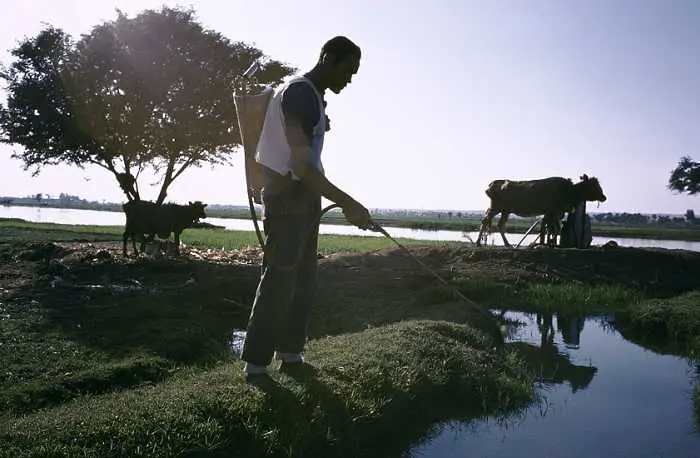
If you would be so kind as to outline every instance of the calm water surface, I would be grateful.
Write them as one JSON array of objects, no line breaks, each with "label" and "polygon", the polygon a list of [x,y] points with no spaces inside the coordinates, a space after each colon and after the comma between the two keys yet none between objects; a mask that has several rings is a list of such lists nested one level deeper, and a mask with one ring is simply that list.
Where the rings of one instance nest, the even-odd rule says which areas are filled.
[{"label": "calm water surface", "polygon": [[[33,222],[39,222],[65,224],[73,224],[121,226],[125,224],[125,215],[121,212],[114,212],[90,210],[48,208],[42,207],[0,206],[0,218],[18,218]],[[394,237],[423,240],[462,241],[476,240],[478,232],[449,231],[445,230],[432,231],[390,227],[386,230]],[[615,238],[593,237],[593,245],[599,245],[615,239],[620,246],[639,247],[656,247],[670,249],[680,249],[696,251],[700,251],[700,242],[626,238]],[[381,234],[361,230],[353,226],[322,224],[320,228],[321,234],[357,235],[383,237]],[[205,218],[206,222],[233,230],[240,230],[253,231],[254,227],[251,220],[226,218]],[[521,240],[522,234],[505,233],[509,240],[514,246]],[[501,236],[492,236],[489,242],[496,246],[502,246]],[[536,235],[530,235],[522,242],[526,245],[535,240]]]},{"label": "calm water surface", "polygon": [[[662,356],[627,341],[609,326],[604,318],[551,317],[553,333],[540,333],[537,316],[510,312],[505,315],[525,322],[513,339],[528,342],[538,346],[545,379],[539,389],[542,399],[517,418],[503,422],[488,420],[470,424],[448,423],[436,426],[429,439],[413,447],[409,454],[411,458],[464,457],[561,457],[574,458],[605,457],[700,457],[700,434],[693,418],[692,392],[696,371],[687,360],[672,356]],[[568,356],[557,361],[556,354]]]}]

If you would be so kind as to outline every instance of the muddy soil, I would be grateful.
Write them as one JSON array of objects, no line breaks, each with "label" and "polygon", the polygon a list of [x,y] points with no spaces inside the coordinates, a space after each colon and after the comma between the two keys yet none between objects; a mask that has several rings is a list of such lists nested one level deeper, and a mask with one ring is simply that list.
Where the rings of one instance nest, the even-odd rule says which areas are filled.
[{"label": "muddy soil", "polygon": [[[476,249],[468,245],[463,248],[413,247],[410,252],[447,279],[465,278],[503,283],[536,282],[552,283],[570,281],[592,284],[614,284],[636,288],[655,295],[675,294],[696,288],[700,285],[700,253],[678,250],[623,248],[593,248],[585,250],[540,248],[515,250],[503,248],[486,248]],[[342,285],[349,281],[353,283],[381,287],[400,277],[409,278],[412,285],[437,281],[400,249],[388,249],[369,254],[333,256],[324,263],[325,281]]]},{"label": "muddy soil", "polygon": [[[195,303],[200,310],[226,315],[228,324],[242,327],[246,321],[259,276],[260,249],[228,251],[185,249],[179,258],[123,258],[119,244],[112,242],[83,243],[79,242],[18,242],[0,244],[0,294],[15,298],[31,299],[53,304],[50,308],[59,315],[66,304],[85,304],[100,298],[114,302],[138,295],[145,301],[168,300],[174,303]],[[616,284],[637,289],[656,296],[672,295],[699,288],[700,280],[700,253],[677,250],[618,248],[605,249],[567,250],[546,248],[517,250],[487,248],[477,249],[466,245],[462,248],[434,247],[411,247],[412,253],[448,280],[462,279],[481,280],[507,285],[534,282],[546,283],[572,281],[593,284]],[[400,249],[388,249],[364,254],[332,254],[321,259],[319,302],[330,306],[320,308],[318,320],[331,321],[327,313],[335,307],[350,306],[358,301],[373,302],[378,309],[386,302],[403,303],[438,285],[437,280]],[[327,323],[317,328],[312,327],[312,334],[325,334],[332,331]]]}]

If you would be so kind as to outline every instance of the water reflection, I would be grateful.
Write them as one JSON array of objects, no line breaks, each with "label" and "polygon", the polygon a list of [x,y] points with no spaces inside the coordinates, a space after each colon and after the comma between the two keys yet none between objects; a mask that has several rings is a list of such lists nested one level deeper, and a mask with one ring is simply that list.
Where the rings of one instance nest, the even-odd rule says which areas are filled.
[{"label": "water reflection", "polygon": [[[568,355],[561,352],[555,342],[554,313],[536,313],[536,324],[541,338],[538,346],[523,342],[517,344],[517,350],[523,356],[529,367],[537,372],[541,383],[550,384],[561,384],[567,381],[573,393],[586,388],[591,382],[598,369],[590,365],[578,365],[571,362]],[[583,328],[585,317],[574,314],[558,314],[556,318],[559,331],[562,334],[566,349],[580,349],[580,335]]]},{"label": "water reflection", "polygon": [[572,349],[576,349],[580,348],[580,336],[584,326],[585,320],[585,316],[579,314],[567,312],[557,314],[558,329],[562,333],[562,337],[566,348]]},{"label": "water reflection", "polygon": [[534,369],[539,370],[541,385],[538,391],[539,399],[517,417],[506,419],[493,418],[469,423],[449,422],[437,426],[430,439],[411,448],[411,457],[443,457],[462,456],[495,457],[558,457],[587,458],[591,456],[668,457],[696,457],[700,448],[700,439],[694,419],[692,398],[695,366],[683,358],[655,353],[626,340],[611,327],[607,317],[585,317],[576,313],[550,314],[527,314],[508,312],[504,315],[510,320],[517,320],[521,323],[513,333],[514,343]]}]

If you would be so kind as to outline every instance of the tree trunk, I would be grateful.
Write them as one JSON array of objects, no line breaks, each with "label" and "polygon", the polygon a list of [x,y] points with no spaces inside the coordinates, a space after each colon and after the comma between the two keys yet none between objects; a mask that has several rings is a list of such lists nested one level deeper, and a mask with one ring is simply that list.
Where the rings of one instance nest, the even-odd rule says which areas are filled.
[{"label": "tree trunk", "polygon": [[175,163],[174,159],[168,163],[159,194],[155,203],[159,205],[163,204],[167,196],[167,190],[169,186],[173,180],[173,174]]}]

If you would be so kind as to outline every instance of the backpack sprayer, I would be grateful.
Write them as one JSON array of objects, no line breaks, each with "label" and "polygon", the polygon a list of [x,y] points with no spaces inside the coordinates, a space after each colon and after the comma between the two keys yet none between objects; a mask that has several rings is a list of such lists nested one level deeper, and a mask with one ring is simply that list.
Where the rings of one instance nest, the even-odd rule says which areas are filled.
[{"label": "backpack sprayer", "polygon": [[[245,174],[250,213],[261,249],[265,252],[265,243],[258,224],[254,203],[262,204],[261,192],[262,188],[262,172],[261,165],[256,162],[255,157],[257,145],[265,119],[267,108],[273,93],[273,88],[258,83],[256,75],[262,69],[257,59],[242,75],[234,80],[234,92],[233,96],[235,108],[245,159]],[[452,292],[458,298],[466,303],[492,321],[496,321],[496,317],[478,304],[468,298],[417,257],[403,245],[393,238],[385,229],[375,222],[371,222],[369,230],[380,233],[396,244],[399,248]],[[339,204],[332,204],[320,210],[319,221],[325,213],[334,208],[340,208]],[[498,335],[502,341],[503,326],[498,326]]]},{"label": "backpack sprayer", "polygon": [[[258,223],[254,204],[262,204],[261,192],[263,183],[262,167],[256,162],[255,157],[257,145],[265,119],[266,111],[273,93],[273,88],[258,83],[256,75],[262,68],[257,59],[242,75],[234,80],[234,92],[233,96],[236,114],[242,143],[244,151],[244,164],[249,208],[259,243],[264,252],[265,244]],[[339,208],[338,204],[333,204],[321,210],[319,219],[327,212],[334,208]]]}]

